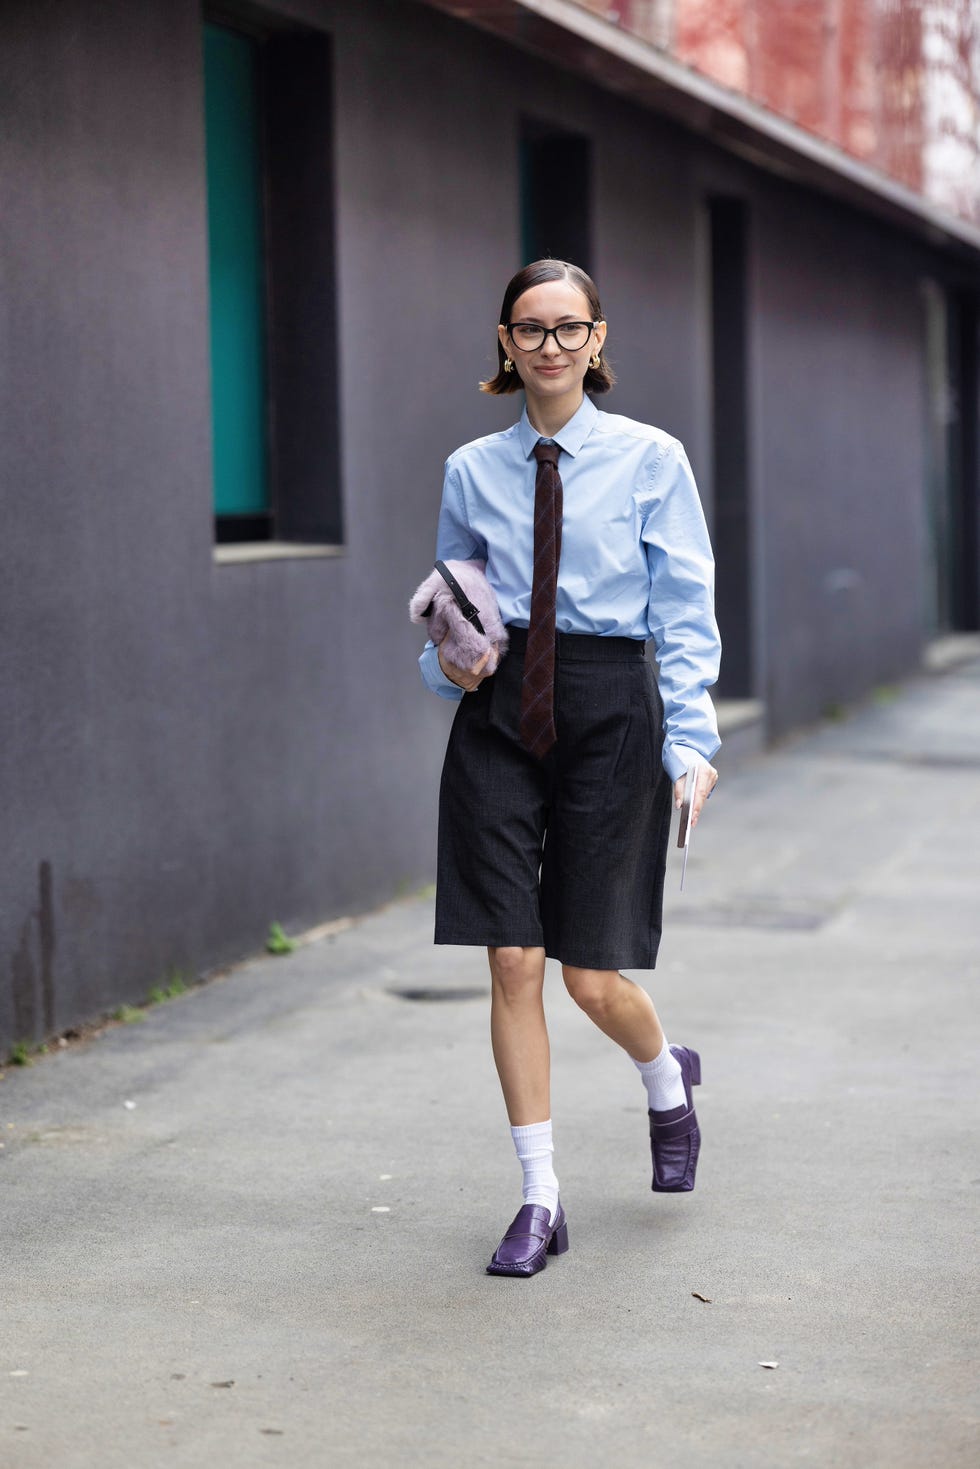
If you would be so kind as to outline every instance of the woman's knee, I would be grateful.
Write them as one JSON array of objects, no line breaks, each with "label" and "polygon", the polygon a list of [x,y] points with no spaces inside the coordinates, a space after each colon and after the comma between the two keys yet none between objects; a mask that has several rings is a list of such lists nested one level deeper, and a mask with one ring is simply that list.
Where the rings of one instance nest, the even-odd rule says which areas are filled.
[{"label": "woman's knee", "polygon": [[544,971],[544,955],[541,949],[508,946],[487,949],[492,979],[499,991],[507,998],[513,998],[539,991],[543,983]]},{"label": "woman's knee", "polygon": [[606,1013],[613,1002],[617,991],[622,983],[622,976],[616,971],[601,971],[564,965],[562,971],[565,984],[570,995],[577,1005],[593,1018]]}]

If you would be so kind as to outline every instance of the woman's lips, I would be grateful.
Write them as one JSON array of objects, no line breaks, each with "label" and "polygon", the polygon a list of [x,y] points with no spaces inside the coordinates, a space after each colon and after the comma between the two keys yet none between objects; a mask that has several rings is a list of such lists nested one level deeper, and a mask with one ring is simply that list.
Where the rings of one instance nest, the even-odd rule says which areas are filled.
[{"label": "woman's lips", "polygon": [[556,376],[567,369],[565,364],[553,366],[540,366],[536,367],[535,371],[546,376]]}]

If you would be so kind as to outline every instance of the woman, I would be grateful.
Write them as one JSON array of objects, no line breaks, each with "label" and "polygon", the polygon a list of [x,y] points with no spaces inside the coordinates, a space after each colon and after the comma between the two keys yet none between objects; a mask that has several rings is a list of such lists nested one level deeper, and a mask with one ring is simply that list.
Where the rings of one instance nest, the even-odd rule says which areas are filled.
[{"label": "woman", "polygon": [[[521,270],[506,288],[498,329],[498,373],[480,387],[493,395],[524,389],[526,409],[516,426],[461,447],[448,459],[436,547],[439,559],[483,559],[511,642],[495,675],[485,675],[489,654],[472,668],[455,667],[429,642],[420,660],[423,679],[436,694],[460,700],[446,752],[441,797],[435,942],[487,946],[492,981],[491,1030],[493,1053],[523,1174],[523,1204],[488,1265],[490,1274],[532,1275],[568,1246],[568,1232],[553,1166],[549,1044],[542,997],[546,956],[561,961],[565,987],[594,1023],[633,1058],[647,1091],[655,1192],[693,1189],[700,1138],[691,1091],[701,1078],[696,1051],[668,1045],[650,996],[618,971],[656,966],[672,795],[679,806],[688,769],[697,771],[693,823],[718,777],[709,762],[720,743],[707,687],[717,678],[719,643],[713,612],[713,560],[694,480],[682,445],[663,430],[598,411],[584,392],[604,393],[616,379],[602,355],[607,329],[592,279],[569,263],[542,259]],[[660,667],[659,689],[643,653],[652,638]]]}]

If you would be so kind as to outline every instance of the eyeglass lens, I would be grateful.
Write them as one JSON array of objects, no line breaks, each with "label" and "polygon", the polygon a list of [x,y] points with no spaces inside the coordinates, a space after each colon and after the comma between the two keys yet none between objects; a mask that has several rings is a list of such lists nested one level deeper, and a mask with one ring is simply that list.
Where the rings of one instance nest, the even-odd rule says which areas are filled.
[{"label": "eyeglass lens", "polygon": [[536,323],[513,323],[509,328],[509,333],[515,346],[521,351],[534,351],[541,347],[549,335],[553,335],[561,348],[568,350],[576,350],[584,346],[589,338],[593,329],[593,324],[588,322],[567,322],[548,329]]}]

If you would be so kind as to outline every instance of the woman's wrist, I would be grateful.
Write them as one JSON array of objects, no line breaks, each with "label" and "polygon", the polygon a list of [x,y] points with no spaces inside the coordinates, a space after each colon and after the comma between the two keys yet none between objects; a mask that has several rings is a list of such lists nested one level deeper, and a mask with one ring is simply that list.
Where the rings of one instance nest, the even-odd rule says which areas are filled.
[{"label": "woman's wrist", "polygon": [[464,688],[453,675],[443,658],[440,644],[437,648],[437,655],[440,668],[444,676],[457,688]]}]

